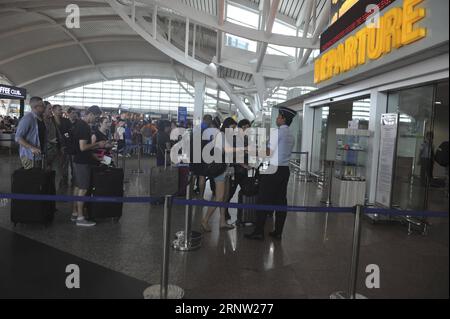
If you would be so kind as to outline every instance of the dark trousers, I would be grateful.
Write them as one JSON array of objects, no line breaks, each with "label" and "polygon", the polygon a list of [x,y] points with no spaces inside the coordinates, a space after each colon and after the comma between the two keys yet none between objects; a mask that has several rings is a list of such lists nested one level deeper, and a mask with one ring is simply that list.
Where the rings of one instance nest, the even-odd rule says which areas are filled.
[{"label": "dark trousers", "polygon": [[434,161],[433,159],[425,158],[421,158],[421,164],[420,171],[421,179],[421,183],[423,187],[427,187],[432,182],[433,176],[434,165]]},{"label": "dark trousers", "polygon": [[[285,166],[280,166],[275,174],[264,174],[260,175],[259,193],[258,194],[257,204],[264,205],[274,205],[287,206],[287,187],[290,175],[289,167]],[[282,234],[287,214],[287,211],[277,211],[275,215],[275,232]],[[267,218],[268,211],[258,211],[257,214],[255,233],[263,234],[266,220]]]}]

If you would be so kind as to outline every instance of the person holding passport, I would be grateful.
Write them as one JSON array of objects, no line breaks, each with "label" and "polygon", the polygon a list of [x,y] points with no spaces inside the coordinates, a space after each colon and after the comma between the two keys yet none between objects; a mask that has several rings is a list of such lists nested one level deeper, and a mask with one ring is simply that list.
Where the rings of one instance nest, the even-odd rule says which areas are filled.
[{"label": "person holding passport", "polygon": [[[91,106],[86,112],[84,117],[80,120],[76,122],[73,128],[73,139],[75,144],[76,153],[73,160],[74,164],[73,165],[75,181],[74,196],[85,196],[90,186],[91,180],[91,168],[97,165],[98,160],[95,156],[93,150],[105,148],[107,142],[103,140],[93,143],[92,138],[91,126],[95,123],[102,113],[101,109],[97,106]],[[75,222],[77,226],[89,227],[97,225],[96,223],[85,219],[84,214],[84,202],[75,202],[71,220]]]}]

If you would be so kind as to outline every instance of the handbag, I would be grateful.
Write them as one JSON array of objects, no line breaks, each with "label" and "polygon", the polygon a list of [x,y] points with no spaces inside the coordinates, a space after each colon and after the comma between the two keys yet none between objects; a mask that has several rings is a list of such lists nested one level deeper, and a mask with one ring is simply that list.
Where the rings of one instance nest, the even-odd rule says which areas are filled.
[{"label": "handbag", "polygon": [[[223,160],[224,160],[224,156],[222,156],[222,163],[219,163],[213,162],[209,164],[204,163],[204,175],[211,179],[215,178],[219,176],[225,172],[228,166]],[[218,148],[214,148],[214,153],[217,149]]]}]

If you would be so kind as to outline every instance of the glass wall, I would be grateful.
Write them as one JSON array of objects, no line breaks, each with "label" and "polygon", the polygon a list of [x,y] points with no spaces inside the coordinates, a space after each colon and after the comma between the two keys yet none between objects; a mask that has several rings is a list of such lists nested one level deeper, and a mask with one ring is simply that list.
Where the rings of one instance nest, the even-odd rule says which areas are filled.
[{"label": "glass wall", "polygon": [[[87,107],[93,105],[98,105],[107,108],[120,108],[139,112],[140,111],[153,112],[160,113],[177,112],[179,106],[187,107],[189,112],[193,112],[194,104],[194,100],[193,96],[195,89],[187,83],[182,83],[183,87],[176,80],[153,78],[146,78],[144,79],[125,79],[101,82],[83,86],[69,90],[48,98],[48,100],[54,104],[58,104],[81,107]],[[205,113],[212,113],[216,111],[217,99],[206,95],[205,100]],[[213,89],[207,89],[207,93],[217,96],[217,90]],[[229,101],[228,95],[220,93],[220,98]]]},{"label": "glass wall", "polygon": [[[441,143],[448,140],[448,82],[444,83],[428,85],[389,93],[388,102],[388,113],[400,113],[399,130],[394,178],[392,206],[404,209],[410,209],[419,210],[430,209],[430,204],[440,202],[446,197],[442,192],[445,192],[445,185],[448,180],[448,171],[435,162],[435,153]],[[448,196],[446,204],[448,206]]]},{"label": "glass wall", "polygon": [[325,170],[325,166],[326,162],[334,161],[336,156],[336,128],[348,128],[348,122],[354,120],[360,120],[360,129],[368,129],[368,123],[370,116],[370,98],[360,98],[355,100],[341,102],[321,107],[315,108],[314,113],[314,120],[311,171],[315,174],[323,174]]}]

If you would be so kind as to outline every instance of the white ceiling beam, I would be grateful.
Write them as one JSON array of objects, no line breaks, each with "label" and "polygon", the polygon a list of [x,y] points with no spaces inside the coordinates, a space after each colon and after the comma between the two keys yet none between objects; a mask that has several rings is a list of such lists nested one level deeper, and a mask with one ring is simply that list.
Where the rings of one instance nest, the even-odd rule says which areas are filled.
[{"label": "white ceiling beam", "polygon": [[108,5],[102,1],[70,0],[51,0],[29,1],[19,1],[15,0],[7,3],[0,4],[0,13],[7,12],[14,14],[19,14],[19,12],[13,10],[18,8],[22,8],[26,9],[31,12],[40,12],[50,10],[64,9],[67,5],[74,4],[78,5],[84,8],[108,8]]},{"label": "white ceiling beam", "polygon": [[[146,29],[149,25],[147,21],[142,16],[138,16],[136,22],[132,21],[127,12],[127,7],[122,5],[115,0],[106,0],[116,12],[127,24],[147,41],[162,52],[169,56],[171,58],[201,73],[208,75],[213,78],[222,89],[224,91],[228,94],[230,98],[239,108],[243,112],[251,118],[254,117],[252,113],[243,102],[236,96],[232,92],[231,86],[225,81],[217,77],[217,67],[213,64],[207,65],[182,53],[179,49],[172,45],[162,36],[158,34],[156,38],[151,35],[151,31]],[[186,17],[187,21],[186,26],[186,31],[188,36],[189,27],[188,18]]]},{"label": "white ceiling beam", "polygon": [[[137,79],[148,77],[152,78],[155,77],[162,79],[172,79],[176,81],[175,74],[171,68],[169,62],[136,61],[135,61],[119,61],[115,62],[105,63],[101,63],[98,65],[104,69],[120,66],[121,68],[126,67],[130,67],[139,66],[141,70],[142,65],[152,70],[152,75],[133,75],[123,74],[116,76],[109,76],[109,81],[116,80],[124,79],[124,75],[128,79],[138,78]],[[46,92],[36,92],[38,96],[46,97],[53,96],[62,92],[66,91],[83,86],[100,82],[103,79],[99,78],[99,79],[88,81],[83,81],[67,86],[62,87],[55,90],[50,91]]]},{"label": "white ceiling beam", "polygon": [[94,69],[97,67],[104,68],[118,66],[120,67],[126,65],[137,65],[156,64],[154,63],[163,64],[168,64],[166,63],[157,62],[149,60],[137,60],[133,61],[129,60],[109,62],[104,63],[100,63],[95,66],[89,64],[71,68],[64,69],[53,72],[47,73],[23,82],[18,85],[20,87],[25,87],[43,80],[51,78],[56,76],[85,70]]},{"label": "white ceiling beam", "polygon": [[[19,12],[32,14],[44,20],[53,25],[56,25],[58,29],[59,29],[71,38],[78,44],[86,56],[93,66],[97,65],[89,52],[85,46],[81,43],[80,42],[74,34],[64,26],[59,24],[52,18],[42,13],[36,12],[29,12],[28,10],[24,9],[14,9],[14,11],[18,11]],[[106,76],[102,73],[100,69],[98,69],[98,71],[105,80],[107,80]]]},{"label": "white ceiling beam", "polygon": [[170,43],[162,36],[158,34],[155,39],[152,34],[153,32],[151,25],[145,20],[141,14],[137,14],[136,23],[131,20],[127,13],[127,7],[122,5],[115,0],[106,0],[116,12],[132,29],[149,43],[162,52],[171,58],[199,72],[204,73],[207,65],[189,57],[186,58],[184,53]]},{"label": "white ceiling beam", "polygon": [[[311,20],[311,16],[313,12],[313,8],[316,4],[316,0],[311,0],[307,2],[307,5],[302,12],[303,14],[303,18],[298,26],[299,27],[301,27],[304,22],[303,29],[303,38],[307,38],[309,33]],[[304,51],[303,47],[302,49],[301,47],[299,54],[299,58],[303,57]]]},{"label": "white ceiling beam", "polygon": [[209,76],[213,78],[221,88],[230,98],[233,103],[237,106],[239,110],[245,118],[251,121],[255,120],[255,116],[253,113],[243,101],[243,100],[234,94],[233,93],[233,89],[231,85],[224,79],[217,77],[217,69],[215,64],[211,63],[208,67],[207,71],[209,72]]},{"label": "white ceiling beam", "polygon": [[[18,28],[0,33],[0,39],[7,37],[17,36],[18,34],[30,32],[42,29],[53,28],[59,28],[65,26],[66,19],[54,19],[54,23],[48,24],[50,23],[34,23]],[[112,16],[108,15],[106,16],[87,16],[82,18],[82,23],[91,22],[109,22],[113,21],[120,22],[124,22],[121,18],[116,15]]]},{"label": "white ceiling beam", "polygon": [[[219,30],[217,32],[216,59],[217,63],[221,62],[222,55],[223,41],[223,32]],[[225,3],[226,5],[225,0],[218,0],[218,6],[217,10],[218,14],[218,25],[223,26],[225,19],[225,10],[226,12]]]},{"label": "white ceiling beam", "polygon": [[[331,0],[326,0],[325,6],[318,20],[317,24],[316,29],[315,29],[311,39],[313,43],[317,43],[321,34],[329,22],[331,10]],[[297,65],[297,69],[299,69],[305,65],[309,58],[312,52],[312,49],[307,49],[300,61]]]},{"label": "white ceiling beam", "polygon": [[220,26],[217,20],[217,16],[213,16],[204,12],[200,14],[195,8],[175,0],[166,0],[162,1],[158,0],[140,0],[143,2],[150,4],[158,3],[159,6],[167,8],[177,12],[193,21],[197,22],[199,24],[209,28],[232,34],[245,38],[256,41],[283,46],[299,47],[315,49],[319,47],[308,39],[304,39],[293,36],[274,34],[272,34],[269,38],[264,31],[256,30],[226,21]]},{"label": "white ceiling beam", "polygon": [[6,64],[10,63],[28,56],[31,56],[40,53],[57,49],[67,47],[74,46],[78,46],[80,43],[85,44],[89,44],[103,42],[131,42],[129,41],[138,42],[145,42],[141,37],[137,36],[104,36],[100,37],[92,37],[81,39],[79,39],[79,43],[72,41],[67,41],[56,43],[33,49],[29,49],[23,52],[14,54],[13,56],[0,60],[0,66]]},{"label": "white ceiling beam", "polygon": [[[262,25],[265,26],[264,30],[267,37],[271,37],[273,27],[280,2],[280,0],[264,0],[263,10]],[[263,61],[267,51],[268,43],[265,42],[260,44],[259,50],[257,54],[257,59],[255,67],[255,71],[256,73],[260,72]],[[267,19],[263,16],[268,13]]]},{"label": "white ceiling beam", "polygon": [[296,22],[296,27],[301,28],[308,16],[311,16],[312,7],[314,6],[314,1],[312,0],[306,0],[303,8],[300,13],[298,18]]},{"label": "white ceiling beam", "polygon": [[[257,3],[247,0],[232,0],[232,2],[250,9],[256,11],[260,11],[262,1],[260,1],[260,6],[258,7]],[[287,24],[295,27],[296,21],[296,20],[286,15],[282,14],[278,11],[276,18],[276,19],[281,21]],[[296,0],[294,1],[298,1],[300,0]]]},{"label": "white ceiling beam", "polygon": [[[243,64],[230,59],[222,59],[221,63],[218,65],[232,69],[241,71],[246,73],[253,74],[254,72],[253,68],[251,65],[247,64]],[[277,68],[277,69],[265,66],[260,73],[262,73],[264,77],[279,79],[283,79],[285,78],[287,74],[287,70]]]}]

